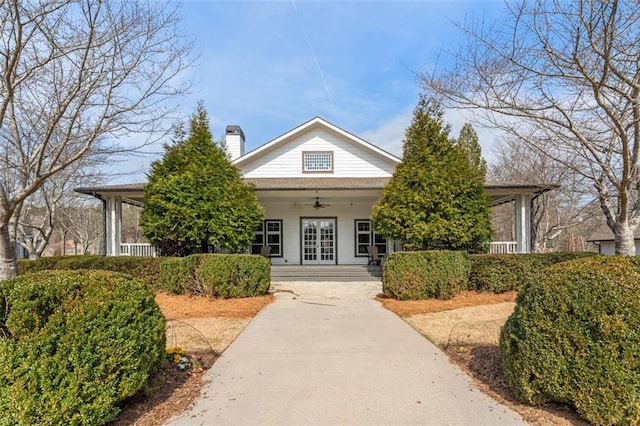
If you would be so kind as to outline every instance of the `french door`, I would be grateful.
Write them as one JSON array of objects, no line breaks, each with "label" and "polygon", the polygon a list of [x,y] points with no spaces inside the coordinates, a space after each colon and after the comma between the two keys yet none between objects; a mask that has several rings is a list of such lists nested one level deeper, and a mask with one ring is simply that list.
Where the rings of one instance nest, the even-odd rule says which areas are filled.
[{"label": "french door", "polygon": [[303,218],[301,222],[302,265],[336,264],[336,218]]}]

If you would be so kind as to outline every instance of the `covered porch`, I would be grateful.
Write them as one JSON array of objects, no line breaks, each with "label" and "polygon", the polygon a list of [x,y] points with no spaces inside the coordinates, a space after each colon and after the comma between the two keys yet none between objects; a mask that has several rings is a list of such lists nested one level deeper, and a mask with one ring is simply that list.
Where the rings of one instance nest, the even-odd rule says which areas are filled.
[{"label": "covered porch", "polygon": [[[265,219],[248,251],[258,254],[262,247],[270,247],[272,265],[365,265],[369,262],[366,247],[370,245],[376,246],[381,254],[388,254],[401,249],[394,241],[388,241],[376,234],[371,224],[371,209],[389,178],[255,178],[246,180],[254,185],[259,202],[265,209]],[[149,244],[128,244],[122,242],[122,204],[126,203],[138,206],[143,205],[145,183],[75,188],[76,192],[94,196],[103,201],[104,215],[104,253],[109,256],[131,255],[138,256],[157,256],[156,249]],[[542,184],[513,184],[497,182],[487,182],[484,186],[493,207],[512,202],[515,221],[515,240],[491,242],[491,253],[530,253],[532,248],[531,233],[531,219],[532,204],[537,196],[558,186]]]}]

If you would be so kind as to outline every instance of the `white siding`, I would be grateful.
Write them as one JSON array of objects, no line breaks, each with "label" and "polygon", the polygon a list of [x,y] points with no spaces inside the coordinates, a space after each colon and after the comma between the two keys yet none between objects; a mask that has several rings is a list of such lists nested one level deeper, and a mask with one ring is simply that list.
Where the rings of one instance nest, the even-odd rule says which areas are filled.
[{"label": "white siding", "polygon": [[367,219],[371,217],[372,204],[361,202],[356,203],[340,202],[333,203],[329,206],[318,210],[306,205],[293,205],[293,203],[262,203],[265,208],[265,219],[283,219],[283,258],[272,258],[272,264],[288,264],[299,265],[301,254],[301,241],[300,237],[301,217],[312,218],[337,217],[337,246],[338,264],[367,264],[367,257],[355,257],[355,248],[354,219]]},{"label": "white siding", "polygon": [[[250,163],[242,166],[241,171],[244,176],[250,178],[319,177],[384,177],[391,176],[395,166],[393,162],[374,153],[330,131],[320,128],[315,128],[260,156]],[[333,151],[333,173],[302,173],[302,154],[306,151]]]},{"label": "white siding", "polygon": [[[614,255],[615,253],[615,242],[613,241],[603,241],[601,242],[600,243],[600,253],[603,254],[610,255]],[[636,251],[636,255],[640,255],[640,240],[635,239],[635,243]]]}]

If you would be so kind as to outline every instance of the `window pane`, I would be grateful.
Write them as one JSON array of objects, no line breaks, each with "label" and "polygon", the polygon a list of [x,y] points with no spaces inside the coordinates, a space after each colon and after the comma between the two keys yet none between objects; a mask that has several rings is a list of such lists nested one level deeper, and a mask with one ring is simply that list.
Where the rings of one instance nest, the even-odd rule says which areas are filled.
[{"label": "window pane", "polygon": [[378,234],[374,234],[374,244],[378,249],[378,253],[382,255],[387,253],[387,250],[386,239],[382,236]]},{"label": "window pane", "polygon": [[271,256],[278,256],[281,254],[280,251],[280,246],[278,245],[273,245],[269,244],[272,250],[271,251]]},{"label": "window pane", "polygon": [[278,234],[269,234],[267,237],[267,244],[270,245],[275,244],[279,244],[280,242],[280,235]]}]

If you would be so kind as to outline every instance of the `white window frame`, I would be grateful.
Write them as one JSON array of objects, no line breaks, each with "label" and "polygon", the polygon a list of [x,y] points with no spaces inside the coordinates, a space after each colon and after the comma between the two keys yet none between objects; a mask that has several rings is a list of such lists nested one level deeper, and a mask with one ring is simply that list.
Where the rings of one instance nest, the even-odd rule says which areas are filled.
[{"label": "white window frame", "polygon": [[[360,243],[359,235],[368,235],[368,241],[367,246],[372,245],[378,247],[378,253],[381,255],[387,255],[387,248],[386,239],[374,231],[372,221],[369,219],[354,219],[354,243],[355,257],[368,257],[368,253],[365,245],[365,250],[363,253],[359,252],[359,247],[365,243]],[[368,231],[360,231],[358,225],[360,223],[366,223],[370,226]]]},{"label": "white window frame", "polygon": [[[262,222],[259,228],[255,231],[255,235],[262,235],[262,243],[255,243],[255,237],[251,245],[251,253],[259,255],[260,247],[271,246],[272,248],[270,257],[275,257],[279,258],[283,257],[283,219],[267,219]],[[269,235],[279,235],[279,243],[269,243]],[[269,230],[269,225],[273,224],[277,224],[278,230],[275,231]],[[273,250],[274,247],[277,247],[277,250]]]}]

